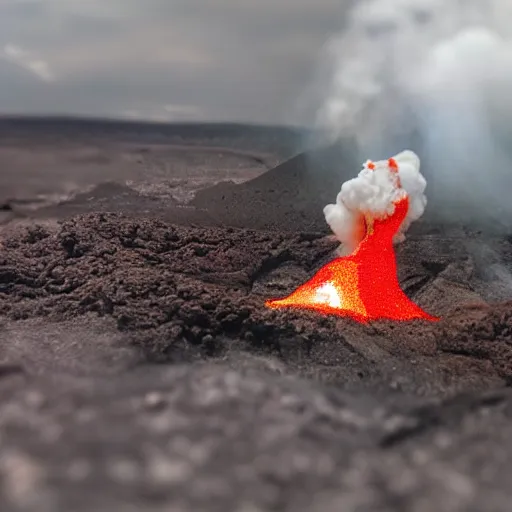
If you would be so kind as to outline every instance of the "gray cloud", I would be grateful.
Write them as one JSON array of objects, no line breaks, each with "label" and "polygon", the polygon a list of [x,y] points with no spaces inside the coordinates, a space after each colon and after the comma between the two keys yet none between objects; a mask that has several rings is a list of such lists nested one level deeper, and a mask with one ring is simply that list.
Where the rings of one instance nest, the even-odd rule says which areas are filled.
[{"label": "gray cloud", "polygon": [[[297,101],[313,76],[318,56],[325,40],[340,29],[345,1],[330,0],[187,0],[0,0],[0,48],[22,48],[25,61],[0,55],[0,77],[4,86],[0,89],[0,112],[78,114],[170,119],[236,120],[269,123],[293,122]],[[51,76],[52,82],[43,78]]]}]

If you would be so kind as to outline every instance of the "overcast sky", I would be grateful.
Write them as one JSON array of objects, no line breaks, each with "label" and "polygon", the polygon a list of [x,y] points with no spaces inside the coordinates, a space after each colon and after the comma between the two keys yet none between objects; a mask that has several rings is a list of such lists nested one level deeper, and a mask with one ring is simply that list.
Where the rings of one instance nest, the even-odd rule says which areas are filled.
[{"label": "overcast sky", "polygon": [[228,120],[267,123],[286,123],[294,120],[299,97],[312,77],[324,41],[340,29],[346,0],[0,0],[0,113],[35,113],[80,114],[170,120]]}]

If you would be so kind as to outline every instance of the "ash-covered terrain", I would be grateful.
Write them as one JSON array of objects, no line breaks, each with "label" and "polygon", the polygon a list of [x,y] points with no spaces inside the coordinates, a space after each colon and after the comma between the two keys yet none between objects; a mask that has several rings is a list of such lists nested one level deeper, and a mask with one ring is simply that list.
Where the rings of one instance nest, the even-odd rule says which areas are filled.
[{"label": "ash-covered terrain", "polygon": [[428,312],[442,317],[441,322],[374,322],[368,325],[301,311],[275,311],[264,308],[265,299],[287,295],[333,257],[336,248],[320,211],[334,198],[341,183],[359,169],[349,147],[320,149],[314,154],[296,155],[301,135],[288,130],[228,126],[154,126],[42,120],[0,122],[0,192],[2,205],[0,238],[0,510],[5,511],[71,512],[94,511],[324,511],[509,511],[512,494],[509,483],[512,454],[512,304],[512,238],[462,226],[435,224],[427,217],[415,224],[397,253],[400,282],[406,293]]}]

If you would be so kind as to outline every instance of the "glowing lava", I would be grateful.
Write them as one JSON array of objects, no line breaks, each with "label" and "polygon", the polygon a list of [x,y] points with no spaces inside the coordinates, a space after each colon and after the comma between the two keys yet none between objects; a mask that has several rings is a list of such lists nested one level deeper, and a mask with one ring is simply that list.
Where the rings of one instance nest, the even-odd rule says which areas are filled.
[{"label": "glowing lava", "polygon": [[397,276],[396,260],[393,244],[393,238],[407,214],[410,200],[407,196],[395,202],[395,212],[386,218],[373,220],[371,226],[366,226],[366,234],[356,250],[349,256],[337,258],[323,267],[308,281],[286,298],[267,301],[266,305],[271,308],[300,308],[313,310],[326,314],[351,317],[360,322],[366,323],[370,320],[387,319],[402,321],[417,319],[436,321],[440,319],[425,312],[417,305],[409,299],[400,287]]}]

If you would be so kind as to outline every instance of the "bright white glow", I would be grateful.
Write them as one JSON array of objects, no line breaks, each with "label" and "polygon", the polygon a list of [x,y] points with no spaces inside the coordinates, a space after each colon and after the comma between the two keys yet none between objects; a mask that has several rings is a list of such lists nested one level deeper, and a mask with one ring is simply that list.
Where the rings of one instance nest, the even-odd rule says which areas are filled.
[{"label": "bright white glow", "polygon": [[336,288],[333,283],[328,282],[320,286],[316,291],[314,301],[319,304],[324,304],[329,306],[333,308],[342,308],[342,300]]}]

